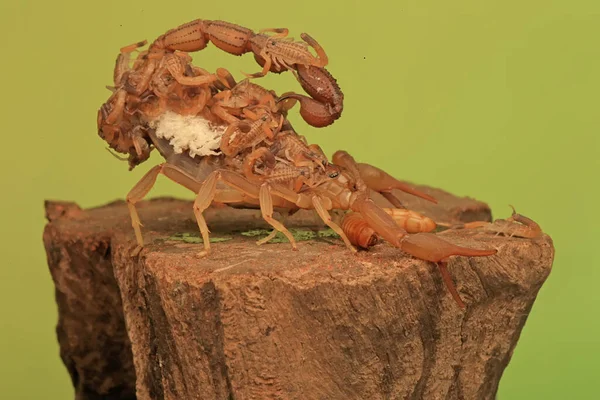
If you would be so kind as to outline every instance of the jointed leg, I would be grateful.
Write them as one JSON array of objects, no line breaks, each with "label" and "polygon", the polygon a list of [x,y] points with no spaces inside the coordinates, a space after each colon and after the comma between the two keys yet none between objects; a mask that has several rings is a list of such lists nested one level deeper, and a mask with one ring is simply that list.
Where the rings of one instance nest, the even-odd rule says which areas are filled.
[{"label": "jointed leg", "polygon": [[147,40],[142,40],[144,41],[137,42],[127,46],[123,47],[120,49],[120,53],[128,54],[133,52],[139,48],[147,44]]},{"label": "jointed leg", "polygon": [[234,189],[216,189],[215,195],[213,201],[219,203],[225,204],[238,203],[246,203],[258,205],[258,201]]},{"label": "jointed leg", "polygon": [[227,89],[231,89],[237,85],[237,83],[231,73],[227,70],[223,68],[218,68],[216,72],[217,77],[220,83],[221,82]]},{"label": "jointed leg", "polygon": [[214,104],[211,108],[212,113],[224,121],[231,125],[237,123],[241,120],[231,114],[225,109],[218,104]]},{"label": "jointed leg", "polygon": [[210,205],[215,197],[216,185],[219,178],[219,172],[215,171],[209,175],[202,185],[197,195],[193,205],[193,210],[204,244],[204,250],[198,255],[203,256],[207,255],[210,251],[209,229],[204,218],[203,213]]},{"label": "jointed leg", "polygon": [[107,124],[114,124],[122,115],[124,110],[127,97],[127,92],[120,90],[112,96],[115,96],[115,100],[113,103],[109,103],[112,109],[108,112],[104,122]]},{"label": "jointed leg", "polygon": [[139,216],[135,207],[135,204],[140,201],[147,195],[154,185],[159,174],[163,174],[170,179],[196,193],[199,189],[200,183],[179,168],[168,164],[159,164],[148,171],[130,191],[126,197],[132,223],[138,245],[132,255],[135,256],[140,252],[144,245],[140,227],[143,226],[140,221]]},{"label": "jointed leg", "polygon": [[244,75],[248,78],[250,79],[254,78],[258,78],[266,76],[270,69],[272,65],[272,61],[271,56],[270,56],[263,50],[259,55],[261,58],[265,60],[265,63],[261,72],[250,74],[243,72],[241,73]]},{"label": "jointed leg", "polygon": [[300,36],[305,42],[315,49],[319,60],[319,64],[313,66],[319,67],[323,67],[327,66],[328,62],[328,57],[321,45],[313,38],[307,33],[302,33]]},{"label": "jointed leg", "polygon": [[[264,184],[259,188],[239,174],[224,170],[220,170],[212,172],[201,186],[194,204],[194,211],[204,242],[204,251],[199,254],[202,256],[206,255],[210,252],[209,232],[206,222],[202,214],[210,205],[214,199],[224,202],[237,202],[246,199],[246,195],[252,199],[258,199],[263,218],[275,229],[282,232],[288,239],[292,245],[293,250],[297,250],[295,240],[289,231],[280,222],[273,218],[273,199],[268,185]],[[238,196],[229,190],[225,191],[221,190],[217,191],[216,185],[219,180],[238,191]],[[261,240],[259,244],[264,243]]]},{"label": "jointed leg", "polygon": [[[265,184],[259,189],[259,193],[258,197],[250,197],[247,193],[232,189],[222,189],[216,190],[213,200],[223,203],[242,203],[240,202],[252,203],[260,205],[263,216],[268,223],[274,227],[273,231],[266,237],[258,241],[257,244],[261,245],[266,243],[275,237],[278,231],[282,231],[290,241],[294,249],[296,249],[294,239],[293,237],[285,227],[283,221],[279,222],[272,217],[273,211],[273,198]],[[277,198],[279,205],[284,206],[291,206],[283,199]],[[282,217],[285,221],[285,216]],[[288,232],[289,236],[285,233]]]},{"label": "jointed leg", "polygon": [[276,33],[270,37],[275,38],[280,38],[287,37],[290,31],[286,28],[266,28],[264,29],[259,30],[259,34],[261,34],[269,32]]},{"label": "jointed leg", "polygon": [[[260,206],[263,218],[276,230],[282,232],[287,237],[291,244],[293,250],[297,250],[297,246],[294,237],[282,223],[273,218],[273,200],[268,182],[261,185],[259,193],[259,198]],[[270,240],[275,236],[276,232],[274,230],[275,234],[272,231],[271,234],[258,242],[259,245],[265,243]]]},{"label": "jointed leg", "polygon": [[127,204],[129,209],[132,225],[135,233],[136,239],[138,245],[132,255],[135,256],[140,252],[144,244],[140,228],[142,225],[140,221],[139,216],[135,207],[135,204],[144,198],[153,187],[159,174],[162,172],[163,164],[159,164],[146,173],[134,187],[130,191],[126,197]]},{"label": "jointed leg", "polygon": [[200,86],[213,83],[218,80],[217,76],[211,74],[209,75],[203,75],[192,77],[185,76],[182,71],[178,70],[170,70],[169,71],[173,76],[179,84],[189,86]]},{"label": "jointed leg", "polygon": [[202,213],[207,209],[215,198],[217,193],[216,186],[219,180],[233,187],[244,194],[257,198],[258,192],[256,186],[247,181],[241,176],[230,171],[218,170],[211,173],[202,184],[198,191],[193,207],[195,216],[204,242],[204,251],[200,252],[200,256],[204,256],[208,255],[210,251],[209,230]]},{"label": "jointed leg", "polygon": [[140,77],[138,82],[133,87],[130,81],[125,82],[123,88],[130,94],[138,96],[142,94],[148,87],[150,82],[157,67],[157,60],[148,59],[146,64],[140,72]]},{"label": "jointed leg", "polygon": [[334,223],[330,215],[321,200],[318,196],[312,196],[312,202],[315,209],[318,214],[325,223],[340,236],[348,248],[353,252],[357,252],[357,249],[353,246],[341,227]]},{"label": "jointed leg", "polygon": [[[225,204],[236,203],[242,203],[260,205],[259,200],[246,195],[233,189],[217,189],[214,200],[216,202]],[[274,228],[268,236],[256,242],[259,245],[265,244],[275,237],[279,231]],[[284,208],[294,207],[294,205],[279,197],[277,197],[272,200],[277,200],[279,204],[278,205]],[[287,214],[281,214],[281,224],[285,226],[285,219],[292,214],[288,212]]]},{"label": "jointed leg", "polygon": [[[273,229],[269,234],[269,235],[264,238],[257,241],[257,244],[260,245],[267,243],[275,237],[278,231],[277,229]],[[280,223],[285,226],[286,219],[286,215],[282,215],[282,217]]]}]

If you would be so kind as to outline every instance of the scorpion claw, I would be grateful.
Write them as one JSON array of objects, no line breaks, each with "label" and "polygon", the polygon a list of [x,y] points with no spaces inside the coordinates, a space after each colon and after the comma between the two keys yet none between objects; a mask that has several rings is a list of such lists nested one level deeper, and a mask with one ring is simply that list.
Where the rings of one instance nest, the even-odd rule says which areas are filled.
[{"label": "scorpion claw", "polygon": [[331,104],[320,102],[312,98],[306,96],[292,93],[283,96],[278,99],[277,103],[292,99],[298,101],[300,104],[300,114],[306,123],[314,127],[325,127],[334,123],[341,115],[341,110],[336,110]]},{"label": "scorpion claw", "polygon": [[252,74],[241,71],[242,74],[248,79],[255,79],[260,78],[265,76],[266,75],[261,72],[253,73]]},{"label": "scorpion claw", "polygon": [[[410,234],[404,229],[400,228],[391,216],[369,199],[361,201],[356,200],[352,211],[357,211],[376,234],[396,247],[416,258],[426,261],[437,263],[440,268],[444,280],[448,288],[460,307],[465,308],[445,268],[446,263],[451,256],[483,257],[496,254],[498,250],[483,250],[467,248],[453,244],[442,239],[433,233],[425,232]],[[351,165],[350,158],[341,159]]]},{"label": "scorpion claw", "polygon": [[495,255],[498,250],[484,250],[474,249],[458,246],[444,240],[432,233],[418,233],[416,234],[406,235],[400,242],[402,250],[416,257],[424,260],[438,263],[446,261],[449,257],[454,256],[479,257]]},{"label": "scorpion claw", "polygon": [[441,262],[437,263],[443,280],[448,290],[453,298],[457,304],[461,309],[465,309],[466,306],[461,297],[457,289],[447,268],[447,262]]},{"label": "scorpion claw", "polygon": [[469,257],[486,256],[490,256],[496,254],[498,250],[484,250],[472,249],[455,245],[446,241],[431,233],[419,233],[412,235],[407,235],[401,242],[401,249],[406,252],[418,258],[428,261],[435,262],[438,266],[445,284],[458,306],[463,309],[466,307],[459,294],[453,282],[447,267],[447,259],[451,256],[465,256]]}]

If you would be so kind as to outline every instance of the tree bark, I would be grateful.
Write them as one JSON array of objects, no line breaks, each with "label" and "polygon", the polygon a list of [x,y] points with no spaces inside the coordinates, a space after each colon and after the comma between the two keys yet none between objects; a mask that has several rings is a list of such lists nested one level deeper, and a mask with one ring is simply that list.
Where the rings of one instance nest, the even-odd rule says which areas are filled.
[{"label": "tree bark", "polygon": [[[326,238],[298,242],[299,252],[292,251],[288,242],[255,246],[256,239],[236,232],[268,227],[258,211],[211,207],[206,214],[212,237],[230,240],[212,244],[213,252],[207,259],[195,256],[203,245],[182,240],[182,233],[198,236],[190,202],[159,198],[138,204],[147,246],[137,258],[129,255],[135,244],[126,204],[118,202],[85,211],[71,203],[46,203],[49,221],[44,236],[60,316],[57,330],[63,361],[71,374],[79,399],[336,399],[493,399],[537,294],[551,270],[554,253],[552,241],[547,235],[535,239],[507,238],[475,229],[438,233],[447,240],[467,247],[499,249],[493,257],[451,259],[448,268],[467,308],[462,311],[449,294],[435,264],[417,260],[384,243],[353,256],[338,239]],[[441,222],[492,220],[488,205],[427,187],[418,187],[440,199],[438,206],[407,195],[398,194],[404,204]],[[324,228],[313,211],[301,211],[284,221],[287,227]],[[387,207],[382,197],[375,200]]]}]

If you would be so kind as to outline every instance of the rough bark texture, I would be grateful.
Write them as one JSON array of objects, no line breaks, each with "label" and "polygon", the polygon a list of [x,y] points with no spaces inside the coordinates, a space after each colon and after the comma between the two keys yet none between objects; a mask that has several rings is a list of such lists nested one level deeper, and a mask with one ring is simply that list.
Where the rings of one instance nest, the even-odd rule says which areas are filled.
[{"label": "rough bark texture", "polygon": [[56,288],[55,293],[59,314],[58,324],[56,330],[60,348],[60,355],[71,377],[75,390],[77,400],[112,399],[135,399],[135,374],[130,343],[126,332],[121,300],[111,261],[111,239],[115,225],[103,222],[102,218],[110,213],[111,205],[96,211],[93,220],[84,217],[88,214],[72,203],[46,202],[46,217],[50,222],[46,227],[43,237],[51,274]]},{"label": "rough bark texture", "polygon": [[[441,233],[448,241],[474,248],[498,248],[497,256],[483,258],[453,258],[448,267],[468,309],[460,310],[448,293],[436,266],[410,257],[384,243],[353,256],[338,239],[300,241],[298,253],[291,251],[288,242],[256,246],[255,239],[233,232],[266,226],[258,211],[215,208],[206,213],[213,237],[232,236],[232,240],[212,244],[213,254],[205,260],[195,257],[201,245],[169,240],[176,233],[197,233],[190,202],[159,198],[138,205],[147,247],[138,258],[128,256],[135,245],[126,205],[122,202],[84,211],[72,204],[50,203],[46,206],[50,221],[43,236],[57,292],[61,354],[81,399],[115,398],[170,399],[494,399],[501,375],[508,363],[537,293],[551,270],[554,252],[551,239],[545,235],[537,239],[507,238],[476,230]],[[443,222],[491,220],[490,211],[486,204],[426,187],[419,187],[440,199],[440,205],[432,205],[411,196],[398,194],[406,206]],[[322,227],[313,213],[302,211],[285,221],[287,226]]]}]

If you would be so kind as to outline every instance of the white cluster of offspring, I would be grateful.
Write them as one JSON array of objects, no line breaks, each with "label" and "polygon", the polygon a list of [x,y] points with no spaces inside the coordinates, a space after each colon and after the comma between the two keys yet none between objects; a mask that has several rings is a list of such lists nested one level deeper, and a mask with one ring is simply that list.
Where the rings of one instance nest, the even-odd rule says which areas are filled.
[{"label": "white cluster of offspring", "polygon": [[170,111],[165,113],[150,123],[151,127],[156,130],[156,136],[168,140],[176,153],[189,152],[190,157],[200,156],[219,155],[219,150],[222,137],[227,127],[214,125],[209,121],[199,116],[184,116]]}]

